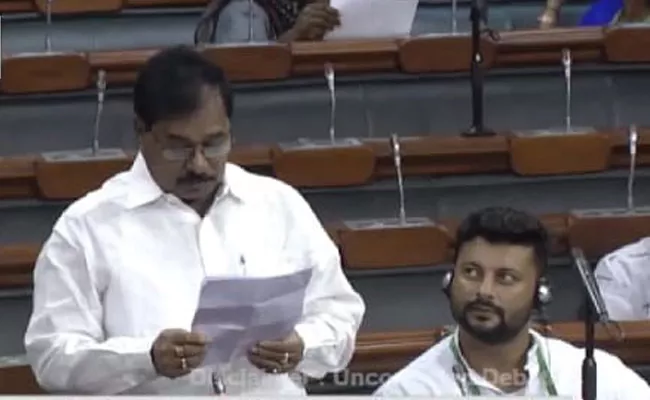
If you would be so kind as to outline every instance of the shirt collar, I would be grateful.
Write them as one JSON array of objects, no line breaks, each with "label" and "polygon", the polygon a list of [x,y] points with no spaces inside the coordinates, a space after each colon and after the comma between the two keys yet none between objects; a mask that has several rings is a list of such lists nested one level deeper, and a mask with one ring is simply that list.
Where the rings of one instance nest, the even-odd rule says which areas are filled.
[{"label": "shirt collar", "polygon": [[[130,209],[146,205],[154,202],[161,198],[173,195],[164,193],[152,177],[142,153],[138,152],[130,169],[127,173],[127,179],[128,193],[126,197],[126,207]],[[220,199],[226,197],[231,196],[239,201],[245,201],[248,197],[250,192],[247,177],[244,170],[242,168],[230,163],[225,163],[224,180],[222,187],[219,192],[215,197],[215,202]]]},{"label": "shirt collar", "polygon": [[[542,345],[542,336],[537,332],[529,328],[529,332],[533,339],[533,343],[529,348],[526,355],[526,363],[524,367],[531,379],[533,379],[538,376],[540,369],[536,355],[538,346],[542,346],[542,355],[547,353]],[[459,330],[457,327],[452,337],[450,338],[454,343],[458,351],[461,362],[469,373],[469,379],[477,385],[484,387],[492,391],[499,392],[502,391],[488,381],[481,375],[471,368],[461,351],[459,340]]]}]

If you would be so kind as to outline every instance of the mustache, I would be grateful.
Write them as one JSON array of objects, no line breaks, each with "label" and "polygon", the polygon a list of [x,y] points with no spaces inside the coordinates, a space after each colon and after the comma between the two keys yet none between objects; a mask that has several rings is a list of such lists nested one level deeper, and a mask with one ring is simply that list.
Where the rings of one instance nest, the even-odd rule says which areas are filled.
[{"label": "mustache", "polygon": [[177,183],[183,185],[190,185],[199,184],[211,181],[212,179],[208,177],[196,175],[188,175],[186,176],[181,178],[177,180]]},{"label": "mustache", "polygon": [[475,309],[483,308],[484,309],[489,309],[501,316],[505,315],[504,314],[504,310],[500,307],[497,306],[491,302],[486,300],[480,299],[476,299],[466,304],[465,308],[465,312]]}]

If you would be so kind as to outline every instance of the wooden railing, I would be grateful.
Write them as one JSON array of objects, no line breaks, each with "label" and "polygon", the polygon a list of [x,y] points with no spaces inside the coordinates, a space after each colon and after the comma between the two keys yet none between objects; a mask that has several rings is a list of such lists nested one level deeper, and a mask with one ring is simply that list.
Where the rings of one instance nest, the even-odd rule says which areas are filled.
[{"label": "wooden railing", "polygon": [[[322,73],[324,62],[330,62],[339,73],[372,73],[376,72],[433,73],[467,71],[470,65],[471,47],[469,35],[437,36],[406,39],[328,42],[298,42],[290,44],[208,46],[200,50],[209,58],[220,64],[232,81],[284,80],[288,78]],[[636,63],[650,61],[650,52],[646,51],[650,43],[650,29],[635,27],[615,27],[611,28],[581,28],[504,32],[497,40],[483,39],[485,67],[536,66],[559,62],[564,48],[571,49],[575,62]],[[92,86],[98,70],[105,70],[109,85],[127,85],[133,82],[139,69],[158,49],[139,50],[17,54],[3,57],[3,77],[0,83],[0,91],[8,94],[81,90]]]},{"label": "wooden railing", "polygon": [[[353,359],[348,367],[348,371],[360,373],[393,373],[404,367],[412,360],[440,340],[445,329],[440,328],[422,331],[385,332],[377,333],[363,333],[359,334]],[[623,362],[629,365],[650,364],[650,354],[647,350],[650,345],[650,321],[637,321],[620,323],[624,335],[623,340],[611,335],[599,325],[596,331],[596,347],[612,353],[621,358]],[[30,368],[26,365],[0,367],[0,394],[42,394],[42,390],[37,385]],[[583,346],[584,340],[584,330],[582,322],[553,323],[550,336],[567,341],[577,346]]]}]

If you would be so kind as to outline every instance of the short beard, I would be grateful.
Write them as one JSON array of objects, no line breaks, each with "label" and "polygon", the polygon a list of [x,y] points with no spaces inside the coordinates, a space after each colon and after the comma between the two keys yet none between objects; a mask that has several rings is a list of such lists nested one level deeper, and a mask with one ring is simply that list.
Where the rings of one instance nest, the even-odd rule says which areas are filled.
[{"label": "short beard", "polygon": [[[496,345],[506,343],[515,338],[520,332],[526,328],[532,314],[532,307],[528,307],[524,310],[520,310],[514,314],[510,322],[506,322],[505,313],[503,309],[487,301],[479,299],[467,303],[463,308],[452,300],[451,305],[452,315],[461,328],[476,340],[488,345]],[[492,309],[497,316],[499,321],[497,325],[488,329],[477,328],[470,323],[467,316],[471,309],[478,306]]]}]

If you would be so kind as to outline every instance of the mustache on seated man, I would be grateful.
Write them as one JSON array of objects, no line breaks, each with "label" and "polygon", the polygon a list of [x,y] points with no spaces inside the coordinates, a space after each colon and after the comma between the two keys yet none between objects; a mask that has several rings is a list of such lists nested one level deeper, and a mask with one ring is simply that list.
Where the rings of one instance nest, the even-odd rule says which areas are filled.
[{"label": "mustache on seated man", "polygon": [[[581,399],[581,368],[585,351],[559,339],[546,337],[530,328],[531,314],[550,301],[550,289],[544,277],[547,260],[548,233],[538,219],[524,212],[508,208],[493,207],[480,210],[468,216],[457,230],[454,268],[447,275],[442,285],[449,300],[452,314],[458,326],[452,333],[425,352],[383,384],[374,395],[391,397],[410,396],[568,396]],[[598,380],[597,393],[599,399],[633,400],[650,396],[650,388],[645,381],[613,355],[596,349],[595,356],[598,367]]]},{"label": "mustache on seated man", "polygon": [[194,37],[195,44],[216,43],[229,43],[246,42],[253,39],[258,40],[276,40],[280,42],[307,41],[313,41],[322,40],[327,33],[340,25],[340,17],[338,11],[330,6],[329,0],[212,0],[206,8],[198,23]]}]

